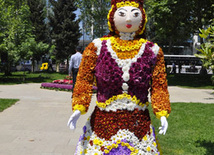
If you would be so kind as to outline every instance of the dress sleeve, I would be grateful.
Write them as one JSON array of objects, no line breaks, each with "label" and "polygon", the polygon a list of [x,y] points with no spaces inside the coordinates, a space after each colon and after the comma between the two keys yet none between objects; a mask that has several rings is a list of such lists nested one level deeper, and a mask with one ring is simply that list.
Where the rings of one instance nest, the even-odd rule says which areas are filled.
[{"label": "dress sleeve", "polygon": [[97,49],[94,45],[94,43],[90,43],[86,48],[82,56],[82,58],[78,73],[77,78],[73,92],[72,99],[72,109],[73,111],[78,110],[82,113],[80,114],[84,114],[87,112],[89,105],[91,101],[92,92],[94,77],[94,72],[97,58],[97,54],[96,53]]},{"label": "dress sleeve", "polygon": [[151,95],[151,99],[153,111],[157,118],[160,119],[161,116],[165,116],[168,117],[171,110],[169,98],[168,86],[166,76],[166,70],[165,66],[164,55],[162,50],[160,47],[158,54],[157,53],[157,58],[152,75],[152,84]]}]

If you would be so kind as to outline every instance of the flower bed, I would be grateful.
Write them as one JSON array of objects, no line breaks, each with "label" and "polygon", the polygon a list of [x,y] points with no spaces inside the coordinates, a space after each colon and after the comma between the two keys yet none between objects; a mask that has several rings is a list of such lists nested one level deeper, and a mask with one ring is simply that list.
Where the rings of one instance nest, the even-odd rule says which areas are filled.
[{"label": "flower bed", "polygon": [[65,84],[53,83],[42,83],[41,86],[43,88],[55,89],[64,90],[72,90],[73,86],[69,84]]},{"label": "flower bed", "polygon": [[[67,82],[67,84],[62,82],[63,80],[58,81],[56,80],[55,80],[51,83],[43,83],[41,84],[41,88],[50,89],[60,90],[71,91],[73,87],[72,83],[74,82],[71,83]],[[98,88],[94,86],[93,85],[93,90],[95,90]],[[70,81],[72,81],[71,79]]]},{"label": "flower bed", "polygon": [[72,80],[64,79],[62,80],[55,80],[51,83],[65,84],[73,84],[73,81]]}]

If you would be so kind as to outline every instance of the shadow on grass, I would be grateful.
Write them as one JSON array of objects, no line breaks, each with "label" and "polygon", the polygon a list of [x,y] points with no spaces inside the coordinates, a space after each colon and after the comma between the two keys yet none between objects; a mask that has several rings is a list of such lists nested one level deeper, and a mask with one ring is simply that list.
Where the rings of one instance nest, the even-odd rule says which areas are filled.
[{"label": "shadow on grass", "polygon": [[65,73],[48,72],[36,72],[34,73],[26,72],[24,75],[23,72],[13,72],[12,75],[8,76],[5,76],[5,75],[1,73],[0,76],[0,84],[13,84],[30,83],[37,83],[48,82],[52,82],[53,80],[60,79],[64,79],[67,74]]},{"label": "shadow on grass", "polygon": [[0,78],[0,84],[14,84],[29,83],[39,83],[44,82],[49,79],[51,78],[45,77],[41,77],[27,78],[24,79],[24,77],[18,77],[16,78]]},{"label": "shadow on grass", "polygon": [[206,155],[213,155],[214,151],[214,142],[203,140],[200,140],[196,141],[197,148],[198,147],[204,147],[202,148],[206,149]]}]

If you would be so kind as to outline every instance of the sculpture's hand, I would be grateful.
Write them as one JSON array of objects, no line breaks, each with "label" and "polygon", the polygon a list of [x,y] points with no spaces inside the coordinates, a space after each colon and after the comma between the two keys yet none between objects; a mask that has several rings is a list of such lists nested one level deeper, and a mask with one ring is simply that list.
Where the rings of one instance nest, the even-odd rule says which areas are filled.
[{"label": "sculpture's hand", "polygon": [[82,113],[78,110],[75,110],[74,112],[70,117],[68,121],[67,126],[72,130],[76,128],[76,123],[81,114]]},{"label": "sculpture's hand", "polygon": [[160,120],[161,120],[161,127],[159,127],[159,131],[160,129],[159,134],[161,134],[165,135],[166,132],[168,127],[168,123],[166,117],[164,116],[162,116]]}]

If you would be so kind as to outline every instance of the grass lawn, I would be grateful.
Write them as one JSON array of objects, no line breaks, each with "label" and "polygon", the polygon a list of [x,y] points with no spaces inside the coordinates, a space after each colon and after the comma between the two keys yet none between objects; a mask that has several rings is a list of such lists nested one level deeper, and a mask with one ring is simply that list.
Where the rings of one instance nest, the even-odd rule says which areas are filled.
[{"label": "grass lawn", "polygon": [[0,112],[1,112],[7,108],[14,104],[18,101],[20,100],[18,99],[0,99]]},{"label": "grass lawn", "polygon": [[[214,116],[213,114],[214,104],[190,103],[171,103],[172,111],[168,119],[169,126],[165,136],[157,134],[162,151],[164,155],[213,155],[214,151],[214,138],[213,134],[214,128]],[[156,130],[156,133],[158,133],[158,128],[160,125],[160,120],[156,119],[152,112],[150,111],[151,118]],[[151,105],[149,109],[151,111]]]},{"label": "grass lawn", "polygon": [[[54,80],[59,79],[63,79],[69,74],[61,73],[49,72],[31,73],[25,72],[25,76],[22,75],[24,75],[23,72],[12,72],[12,75],[10,76],[4,76],[4,73],[0,73],[0,84],[13,84],[30,83],[37,83],[48,82],[52,82]],[[25,77],[25,80],[22,79]]]}]

